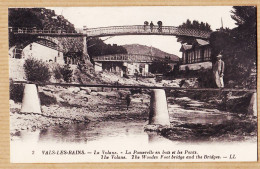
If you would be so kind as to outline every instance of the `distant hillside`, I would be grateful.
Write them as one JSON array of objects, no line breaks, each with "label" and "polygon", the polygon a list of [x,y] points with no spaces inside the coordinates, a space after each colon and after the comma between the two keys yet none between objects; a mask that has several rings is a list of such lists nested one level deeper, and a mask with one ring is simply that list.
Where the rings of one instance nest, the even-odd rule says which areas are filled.
[{"label": "distant hillside", "polygon": [[162,58],[165,58],[165,56],[170,56],[171,60],[175,61],[179,61],[179,57],[176,55],[167,53],[157,48],[151,47],[145,45],[135,44],[131,44],[127,45],[122,45],[127,51],[128,54],[139,54],[150,55]]}]

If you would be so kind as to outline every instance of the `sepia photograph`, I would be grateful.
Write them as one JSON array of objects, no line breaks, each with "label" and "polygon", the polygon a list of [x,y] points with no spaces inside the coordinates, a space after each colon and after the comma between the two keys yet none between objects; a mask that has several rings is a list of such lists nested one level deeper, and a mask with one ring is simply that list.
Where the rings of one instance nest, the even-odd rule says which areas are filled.
[{"label": "sepia photograph", "polygon": [[257,151],[258,126],[257,119],[257,21],[256,6],[130,6],[118,7],[62,7],[8,8],[9,72],[10,142],[10,163],[64,163],[87,162],[199,162],[256,162],[258,158]]}]

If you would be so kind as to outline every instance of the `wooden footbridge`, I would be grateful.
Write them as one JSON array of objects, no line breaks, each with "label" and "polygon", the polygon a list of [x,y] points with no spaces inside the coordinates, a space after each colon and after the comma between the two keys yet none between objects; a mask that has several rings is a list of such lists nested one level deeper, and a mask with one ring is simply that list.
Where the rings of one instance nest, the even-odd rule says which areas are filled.
[{"label": "wooden footbridge", "polygon": [[253,93],[251,99],[248,110],[249,113],[257,117],[257,106],[256,99],[257,101],[256,89],[233,89],[223,88],[219,89],[205,88],[186,88],[170,87],[148,86],[142,86],[122,85],[116,84],[112,85],[108,84],[81,84],[59,83],[36,83],[32,84],[31,82],[20,81],[16,81],[13,83],[25,83],[25,86],[23,98],[21,112],[24,113],[37,113],[42,114],[41,109],[40,100],[36,84],[37,85],[42,86],[50,85],[54,86],[75,87],[92,87],[111,88],[115,88],[119,89],[120,88],[143,89],[150,89],[151,91],[150,109],[149,116],[149,125],[170,126],[170,120],[167,103],[166,95],[165,91],[166,89],[171,90],[202,91],[220,91],[221,93],[224,91],[229,91],[249,92]]},{"label": "wooden footbridge", "polygon": [[161,86],[153,86],[135,85],[122,85],[114,83],[115,84],[81,84],[63,83],[41,83],[26,81],[13,81],[13,83],[18,84],[35,84],[38,86],[49,86],[47,85],[54,86],[73,87],[93,87],[108,88],[129,89],[162,89],[166,90],[187,91],[216,91],[235,92],[246,92],[253,93],[257,91],[257,89],[252,89],[234,88],[185,88],[179,87]]}]

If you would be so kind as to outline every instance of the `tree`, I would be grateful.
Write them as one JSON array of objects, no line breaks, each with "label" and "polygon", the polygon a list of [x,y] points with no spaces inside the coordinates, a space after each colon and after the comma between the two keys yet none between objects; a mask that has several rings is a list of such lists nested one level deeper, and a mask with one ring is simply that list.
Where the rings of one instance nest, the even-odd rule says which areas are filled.
[{"label": "tree", "polygon": [[234,19],[236,22],[237,27],[232,30],[232,33],[235,40],[235,51],[234,53],[240,62],[237,65],[238,69],[243,76],[242,79],[242,84],[246,84],[250,76],[252,70],[256,69],[257,68],[253,65],[256,65],[257,53],[257,43],[256,39],[257,39],[256,35],[257,31],[256,14],[256,7],[254,6],[234,6],[232,11],[231,11],[233,15],[231,15],[232,19]]},{"label": "tree", "polygon": [[248,64],[253,64],[251,63],[256,62],[256,44],[257,46],[256,39],[257,39],[256,34],[256,7],[252,6],[234,6],[233,9],[231,17],[236,21],[236,25],[238,25],[238,27],[234,28],[232,31],[234,37],[237,43],[237,52],[239,52],[244,57],[243,61],[247,61]]},{"label": "tree", "polygon": [[73,71],[70,66],[71,65],[67,64],[63,66],[60,70],[60,71],[65,82],[70,82],[71,78],[73,75]]},{"label": "tree", "polygon": [[23,65],[25,72],[25,73],[27,80],[35,82],[48,82],[51,77],[51,73],[48,67],[48,65],[40,60],[32,59],[26,59],[24,65]]},{"label": "tree", "polygon": [[225,63],[225,72],[224,81],[229,84],[229,81],[233,81],[237,86],[245,86],[248,82],[252,69],[254,69],[254,65],[256,64],[256,8],[251,6],[240,6],[238,7],[233,7],[232,14],[231,16],[236,22],[237,27],[231,30],[229,29],[222,29],[218,31],[211,33],[210,39],[210,43],[212,48],[212,52],[213,64],[216,59],[214,58],[219,52],[223,52],[223,59]]},{"label": "tree", "polygon": [[8,26],[11,27],[34,27],[42,28],[42,23],[39,17],[33,11],[26,8],[9,8],[8,12]]},{"label": "tree", "polygon": [[[11,27],[15,28],[19,27],[30,28],[36,27],[38,29],[60,29],[60,28],[70,32],[75,31],[74,25],[72,24],[66,19],[62,16],[58,17],[53,10],[42,8],[9,8],[8,11],[8,26]],[[9,47],[11,47],[17,44],[21,44],[23,43],[28,45],[30,43],[36,40],[37,36],[26,36],[26,35],[21,38],[16,38],[12,35],[14,34],[9,33]]]},{"label": "tree", "polygon": [[94,38],[90,40],[89,40],[87,45],[88,47],[88,53],[91,59],[94,56],[108,55],[117,54],[126,54],[127,52],[127,51],[123,46],[119,46],[116,44],[112,44],[114,45],[104,43],[103,40],[102,40],[98,38]]},{"label": "tree", "polygon": [[163,60],[157,60],[153,61],[151,65],[150,64],[150,69],[151,73],[160,73],[165,75],[169,74],[172,70],[173,69],[171,65],[169,65],[170,59],[170,57],[166,56],[165,57]]},{"label": "tree", "polygon": [[[183,24],[178,27],[181,28],[196,29],[198,30],[205,31],[213,32],[212,31],[209,24],[208,23],[200,22],[195,20],[191,22],[188,18],[187,21],[183,23]],[[183,43],[181,44],[186,43],[191,44],[194,40],[196,38],[191,37],[177,36],[175,37],[177,37],[177,41]]]}]

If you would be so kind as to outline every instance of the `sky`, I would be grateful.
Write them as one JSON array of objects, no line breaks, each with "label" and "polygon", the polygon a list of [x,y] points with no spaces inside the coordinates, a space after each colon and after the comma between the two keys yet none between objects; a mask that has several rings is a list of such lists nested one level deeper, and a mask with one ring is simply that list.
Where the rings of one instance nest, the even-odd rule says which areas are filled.
[{"label": "sky", "polygon": [[[232,6],[162,6],[154,7],[51,7],[47,9],[53,9],[57,15],[62,15],[72,23],[77,28],[83,28],[83,26],[87,26],[87,28],[91,28],[111,26],[136,25],[143,25],[144,21],[153,22],[155,25],[159,20],[163,22],[163,26],[179,26],[188,19],[192,20],[197,20],[200,22],[206,22],[210,24],[213,31],[221,27],[221,19],[222,17],[224,27],[232,28],[236,27],[235,22],[231,17]],[[155,47],[161,50],[181,57],[181,52],[179,51],[181,44],[177,40],[175,36],[142,35],[129,35],[125,36],[116,36],[105,41],[105,43],[110,44],[116,44],[120,45],[129,44],[138,44]],[[107,39],[107,37],[104,37],[100,39]]]}]

